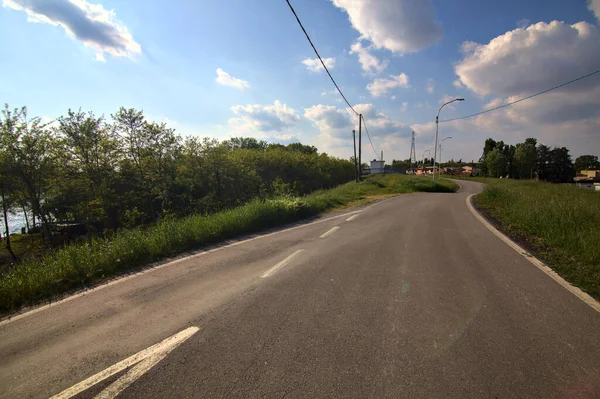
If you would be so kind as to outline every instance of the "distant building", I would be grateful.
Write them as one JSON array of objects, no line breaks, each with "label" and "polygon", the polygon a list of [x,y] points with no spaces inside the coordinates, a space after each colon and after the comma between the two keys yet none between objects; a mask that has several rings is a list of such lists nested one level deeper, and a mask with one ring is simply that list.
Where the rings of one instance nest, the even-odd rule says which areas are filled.
[{"label": "distant building", "polygon": [[466,175],[478,175],[480,171],[479,170],[478,168],[471,166],[466,165],[468,166],[462,166],[462,173]]},{"label": "distant building", "polygon": [[380,161],[374,160],[370,162],[370,174],[384,174],[385,172],[385,161],[381,160]]},{"label": "distant building", "polygon": [[576,186],[582,188],[593,190],[600,191],[600,170],[581,170],[574,179]]}]

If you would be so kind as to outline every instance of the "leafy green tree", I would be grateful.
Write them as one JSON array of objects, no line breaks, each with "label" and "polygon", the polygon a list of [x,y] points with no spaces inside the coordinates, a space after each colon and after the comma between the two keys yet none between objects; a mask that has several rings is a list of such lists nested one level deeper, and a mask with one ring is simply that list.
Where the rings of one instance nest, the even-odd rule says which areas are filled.
[{"label": "leafy green tree", "polygon": [[495,148],[486,155],[485,161],[487,176],[499,178],[497,177],[503,176],[506,171],[506,161],[505,156],[502,150]]},{"label": "leafy green tree", "polygon": [[1,139],[8,156],[7,164],[14,171],[16,178],[16,184],[24,193],[31,207],[34,218],[36,217],[41,221],[45,239],[49,240],[51,236],[50,225],[51,215],[47,206],[53,175],[56,169],[55,156],[56,142],[52,137],[46,126],[38,116],[28,120],[27,108],[23,107],[19,109],[10,110],[7,104],[2,112],[1,128],[2,132]]},{"label": "leafy green tree", "polygon": [[69,110],[66,116],[58,118],[58,126],[55,131],[60,139],[60,173],[55,185],[60,188],[53,199],[55,215],[64,218],[72,218],[85,221],[104,220],[115,217],[113,209],[118,201],[115,197],[114,183],[116,178],[116,168],[120,160],[120,154],[119,143],[111,128],[104,121],[103,117],[95,117],[93,113],[76,112]]},{"label": "leafy green tree", "polygon": [[583,155],[576,158],[574,165],[575,170],[578,172],[582,170],[595,170],[600,169],[600,163],[597,156],[589,155]]},{"label": "leafy green tree", "polygon": [[524,143],[520,143],[516,145],[514,156],[514,163],[515,175],[514,177],[522,179],[529,179],[533,178],[533,173],[536,165],[537,155],[536,145],[538,141],[534,138],[527,138]]}]

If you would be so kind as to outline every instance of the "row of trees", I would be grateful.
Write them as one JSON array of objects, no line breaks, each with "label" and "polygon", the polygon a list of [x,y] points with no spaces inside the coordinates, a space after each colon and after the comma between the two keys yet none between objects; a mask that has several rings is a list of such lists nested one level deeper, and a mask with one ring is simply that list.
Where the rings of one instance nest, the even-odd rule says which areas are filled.
[{"label": "row of trees", "polygon": [[209,213],[244,203],[254,198],[285,194],[303,195],[317,189],[329,188],[348,181],[355,176],[352,162],[318,153],[315,147],[294,143],[289,145],[271,144],[251,138],[235,138],[224,141],[193,136],[181,137],[165,124],[148,121],[140,110],[121,108],[108,120],[91,112],[70,111],[48,126],[38,117],[29,118],[26,107],[12,110],[6,104],[0,122],[0,191],[4,212],[21,211],[25,214],[29,227],[39,226],[47,239],[52,235],[52,226],[61,221],[76,221],[112,229],[154,222],[168,215],[185,215],[195,213]]},{"label": "row of trees", "polygon": [[527,138],[524,142],[512,145],[489,138],[485,142],[482,156],[480,160],[480,167],[483,175],[491,177],[499,177],[504,176],[519,179],[527,179],[536,178],[544,181],[565,183],[572,182],[577,171],[585,169],[596,169],[600,167],[597,156],[585,155],[577,158],[574,164],[567,147],[557,147],[551,148],[542,144],[538,144],[536,138]]}]

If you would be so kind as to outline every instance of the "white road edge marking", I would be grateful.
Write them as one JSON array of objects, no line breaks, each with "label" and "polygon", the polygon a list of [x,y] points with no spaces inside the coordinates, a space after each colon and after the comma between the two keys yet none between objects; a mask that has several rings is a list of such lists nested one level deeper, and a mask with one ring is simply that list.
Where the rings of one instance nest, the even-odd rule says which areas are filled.
[{"label": "white road edge marking", "polygon": [[269,277],[275,273],[286,265],[293,259],[298,255],[303,252],[304,252],[304,249],[299,249],[274,266],[270,269],[265,272],[261,277],[264,278]]},{"label": "white road edge marking", "polygon": [[352,216],[345,220],[347,221],[348,221],[348,222],[353,220],[359,216],[360,215],[356,214]]},{"label": "white road edge marking", "polygon": [[117,278],[105,284],[101,285],[95,287],[54,302],[34,308],[23,313],[15,315],[0,321],[0,327],[28,316],[30,316],[47,309],[92,293],[103,289],[126,281],[132,278],[185,261],[199,257],[228,248],[244,244],[252,241],[295,230],[351,215],[360,213],[380,203],[389,200],[386,199],[359,210],[353,211],[293,227],[266,234],[220,246],[200,252],[196,254],[187,256],[153,267],[125,276]]},{"label": "white road edge marking", "polygon": [[335,226],[326,232],[321,235],[320,234],[320,238],[325,238],[332,234],[340,228],[339,226]]},{"label": "white road edge marking", "polygon": [[576,296],[585,303],[598,312],[600,312],[600,303],[579,288],[572,285],[564,279],[553,270],[541,261],[529,253],[527,251],[497,229],[491,224],[476,210],[472,204],[472,197],[477,194],[471,194],[466,199],[467,206],[473,215],[486,227],[494,234],[531,263],[566,289]]},{"label": "white road edge marking", "polygon": [[143,350],[116,364],[96,374],[52,397],[49,399],[68,399],[73,397],[110,377],[132,366],[134,367],[97,395],[96,398],[111,399],[115,397],[132,383],[165,357],[173,350],[196,333],[200,329],[197,327],[190,327],[148,348]]}]

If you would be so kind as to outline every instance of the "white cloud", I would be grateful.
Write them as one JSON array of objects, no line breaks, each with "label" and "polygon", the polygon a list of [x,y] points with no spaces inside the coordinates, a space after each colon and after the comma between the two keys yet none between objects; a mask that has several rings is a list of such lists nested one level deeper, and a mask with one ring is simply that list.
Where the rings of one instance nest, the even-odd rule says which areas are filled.
[{"label": "white cloud", "polygon": [[103,54],[101,53],[97,53],[95,57],[95,60],[101,62],[106,62],[106,60]]},{"label": "white cloud", "polygon": [[[571,25],[562,22],[554,21],[550,23],[538,23],[523,29],[519,28],[496,37],[486,44],[468,44],[469,50],[454,67],[462,86],[481,96],[490,96],[482,108],[490,109],[551,87],[595,70],[600,63],[600,27],[584,22]],[[471,119],[440,124],[440,129],[455,138],[455,158],[479,158],[484,141],[488,136],[513,144],[534,136],[539,142],[551,146],[564,146],[570,149],[573,157],[588,153],[600,154],[600,77],[594,76],[531,99]]]},{"label": "white cloud", "polygon": [[99,51],[103,58],[104,53],[119,57],[129,57],[142,52],[141,47],[133,38],[124,25],[117,20],[114,10],[107,10],[100,4],[92,4],[82,0],[3,0],[3,6],[9,8],[26,12],[29,22],[49,24],[62,27],[68,35],[80,41],[86,46],[91,47]]},{"label": "white cloud", "polygon": [[356,104],[354,107],[357,112],[363,115],[368,127],[370,133],[372,137],[377,137],[392,136],[398,138],[405,138],[411,136],[412,130],[406,125],[392,118],[381,112],[378,112],[376,108],[373,104]]},{"label": "white cloud", "polygon": [[394,95],[389,98],[392,100],[396,100],[397,96]]},{"label": "white cloud", "polygon": [[[339,156],[347,158],[351,155],[352,147],[352,136],[351,132],[354,128],[358,134],[358,117],[348,108],[340,108],[320,104],[305,109],[304,116],[312,122],[318,128],[320,133],[317,137],[317,145],[320,150]],[[412,130],[406,125],[376,110],[374,104],[358,104],[354,106],[355,110],[363,115],[374,145],[378,151],[383,149],[390,161],[394,156],[399,157],[410,148],[409,140]],[[375,155],[366,137],[366,133],[363,128],[363,158],[366,162]]]},{"label": "white cloud", "polygon": [[525,28],[530,24],[530,20],[526,18],[524,18],[517,21],[517,26],[520,28]]},{"label": "white cloud", "polygon": [[434,92],[435,88],[435,84],[433,79],[431,78],[430,77],[427,81],[426,87],[426,91],[431,94]]},{"label": "white cloud", "polygon": [[589,10],[593,12],[598,20],[600,21],[600,0],[588,0],[588,6]]},{"label": "white cloud", "polygon": [[403,102],[401,106],[401,112],[406,112],[408,107],[408,102]]},{"label": "white cloud", "polygon": [[301,117],[291,108],[277,100],[271,105],[236,105],[231,107],[231,110],[240,117],[229,119],[228,123],[230,128],[242,134],[252,133],[252,132],[265,135],[271,135],[275,134],[275,138],[281,136],[283,132],[296,125]]},{"label": "white cloud", "polygon": [[384,48],[396,53],[400,54],[418,51],[438,41],[442,36],[442,28],[440,23],[436,21],[434,9],[429,0],[332,0],[333,4],[347,12],[352,26],[360,33],[362,37],[369,40],[378,48]]},{"label": "white cloud", "polygon": [[460,81],[461,80],[458,79],[454,80],[452,84],[453,84],[454,87],[459,88],[459,89],[464,87]]},{"label": "white cloud", "polygon": [[[600,63],[600,28],[585,22],[570,25],[557,21],[549,23],[540,22],[525,29],[515,29],[493,39],[487,44],[470,44],[466,57],[455,66],[455,70],[462,84],[477,94],[508,96],[519,94],[529,94],[546,89],[574,77],[580,76],[595,70]],[[584,90],[586,85],[580,85]]]},{"label": "white cloud", "polygon": [[377,97],[387,93],[391,89],[400,87],[407,88],[409,87],[409,78],[404,72],[396,76],[392,75],[391,74],[389,79],[376,79],[370,83],[366,86],[367,90],[371,93],[372,96]]},{"label": "white cloud", "polygon": [[[323,66],[318,58],[310,59],[312,58],[307,58],[301,62],[306,66],[309,71],[314,72],[319,72],[324,70]],[[323,62],[328,69],[333,69],[335,65],[335,58],[323,58]]]},{"label": "white cloud", "polygon": [[346,110],[338,108],[334,106],[324,105],[319,104],[305,109],[304,117],[310,120],[323,133],[327,133],[336,137],[343,137],[349,134],[352,129],[353,125],[351,117]]},{"label": "white cloud", "polygon": [[377,74],[382,72],[388,66],[388,61],[386,60],[383,61],[378,58],[370,53],[370,47],[364,47],[360,41],[360,40],[352,44],[350,54],[357,54],[362,68],[365,72],[372,74]]},{"label": "white cloud", "polygon": [[244,89],[251,88],[248,82],[244,80],[239,79],[232,76],[228,73],[224,71],[220,68],[216,69],[217,76],[216,81],[220,84],[226,86],[234,87],[242,90]]}]

